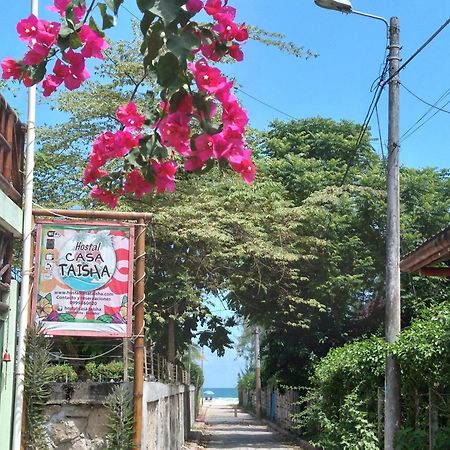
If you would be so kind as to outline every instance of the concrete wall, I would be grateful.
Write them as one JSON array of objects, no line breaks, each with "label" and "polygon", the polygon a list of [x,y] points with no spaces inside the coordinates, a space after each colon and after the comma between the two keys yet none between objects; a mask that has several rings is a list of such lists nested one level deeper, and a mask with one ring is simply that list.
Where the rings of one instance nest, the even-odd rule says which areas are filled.
[{"label": "concrete wall", "polygon": [[14,372],[15,350],[16,319],[17,313],[16,305],[18,297],[18,284],[14,279],[11,283],[9,292],[4,292],[0,293],[3,302],[9,307],[8,311],[0,315],[0,350],[0,359],[7,349],[11,357],[11,361],[7,363],[0,361],[1,365],[0,376],[0,426],[1,448],[8,449],[10,448],[13,403],[14,399]]},{"label": "concrete wall", "polygon": [[144,385],[144,396],[142,449],[149,450],[177,450],[181,449],[195,419],[195,390],[194,386],[179,385],[173,384],[165,384],[157,382],[146,382]]},{"label": "concrete wall", "polygon": [[[99,450],[104,448],[107,422],[107,412],[103,402],[116,383],[80,383],[52,383],[52,397],[46,410],[46,427],[49,439],[49,449],[60,450]],[[157,382],[146,382],[144,386],[143,431],[142,449],[155,450],[180,450],[195,419],[195,387],[178,384],[165,384]]]}]

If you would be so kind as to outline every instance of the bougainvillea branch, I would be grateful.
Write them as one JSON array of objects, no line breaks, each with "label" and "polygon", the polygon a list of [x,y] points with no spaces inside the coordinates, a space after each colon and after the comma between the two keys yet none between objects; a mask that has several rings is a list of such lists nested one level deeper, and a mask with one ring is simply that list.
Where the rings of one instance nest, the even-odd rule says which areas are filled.
[{"label": "bougainvillea branch", "polygon": [[[118,108],[116,117],[121,126],[117,131],[106,131],[94,140],[88,164],[84,173],[84,183],[93,185],[91,196],[114,207],[121,195],[132,193],[139,198],[152,190],[158,193],[175,190],[175,176],[180,163],[186,171],[204,173],[217,162],[221,168],[228,167],[240,174],[246,183],[253,183],[255,170],[244,136],[249,117],[232,92],[233,82],[228,80],[214,64],[226,57],[240,62],[244,57],[240,45],[248,39],[247,26],[235,22],[236,10],[224,0],[136,0],[142,15],[140,26],[143,38],[141,49],[145,73],[155,78],[160,91],[160,108],[151,115],[143,114],[132,101]],[[123,0],[110,0],[97,4],[103,26],[98,26],[92,14],[92,3],[87,9],[84,0],[55,0],[50,9],[60,16],[60,22],[48,22],[32,15],[16,24],[19,38],[27,43],[28,48],[22,60],[5,59],[1,62],[4,79],[13,78],[28,86],[41,82],[44,96],[50,95],[63,85],[70,90],[77,89],[89,76],[85,61],[89,58],[102,59],[108,44],[104,38],[104,30],[114,25]],[[210,23],[197,23],[193,19],[198,12],[210,16]]]}]

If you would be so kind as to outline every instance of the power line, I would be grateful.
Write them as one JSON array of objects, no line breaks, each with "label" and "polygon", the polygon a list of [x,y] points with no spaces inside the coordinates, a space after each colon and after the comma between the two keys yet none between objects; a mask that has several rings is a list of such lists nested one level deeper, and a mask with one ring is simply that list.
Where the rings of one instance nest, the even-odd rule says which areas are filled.
[{"label": "power line", "polygon": [[379,114],[377,105],[376,104],[375,109],[377,124],[378,134],[379,136],[380,148],[383,161],[387,160],[386,159],[384,153],[384,145],[381,130]]},{"label": "power line", "polygon": [[[450,87],[439,97],[433,105],[429,107],[427,111],[418,119],[414,123],[413,125],[409,127],[407,131],[400,136],[400,143],[408,138],[416,132],[437,114],[440,110],[436,110],[433,115],[429,117],[423,122],[422,122],[435,107],[441,101],[450,94]],[[444,107],[448,105],[450,101],[443,105]]]},{"label": "power line", "polygon": [[234,89],[242,93],[250,98],[267,107],[290,118],[294,120],[298,120],[299,119],[283,111],[276,107],[271,105],[265,101],[261,100],[254,96],[244,91],[240,88],[236,86],[235,85]]},{"label": "power line", "polygon": [[371,101],[359,133],[355,144],[354,151],[350,160],[347,165],[344,175],[341,182],[341,186],[344,184],[350,170],[354,163],[359,147],[361,144],[362,140],[366,133],[370,123],[371,119],[376,108],[384,88],[386,84],[383,81],[385,75],[387,71],[388,64],[386,59],[386,63],[383,70],[381,74],[378,78],[379,81],[375,90]]},{"label": "power line", "polygon": [[418,100],[430,107],[444,113],[450,114],[450,111],[439,107],[426,101],[420,97],[408,88],[406,87],[404,83],[400,82],[402,83],[400,83],[405,90]]}]

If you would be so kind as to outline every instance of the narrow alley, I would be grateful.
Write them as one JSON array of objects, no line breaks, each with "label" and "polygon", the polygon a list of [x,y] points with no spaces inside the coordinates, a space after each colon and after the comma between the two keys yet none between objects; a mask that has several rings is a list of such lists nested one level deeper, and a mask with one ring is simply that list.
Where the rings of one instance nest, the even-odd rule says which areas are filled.
[{"label": "narrow alley", "polygon": [[237,409],[235,413],[235,405],[215,403],[205,406],[205,426],[204,431],[206,438],[206,448],[210,450],[227,449],[245,449],[272,450],[279,449],[302,450],[302,448],[287,439],[282,435],[272,431],[265,425],[256,420],[253,416]]}]

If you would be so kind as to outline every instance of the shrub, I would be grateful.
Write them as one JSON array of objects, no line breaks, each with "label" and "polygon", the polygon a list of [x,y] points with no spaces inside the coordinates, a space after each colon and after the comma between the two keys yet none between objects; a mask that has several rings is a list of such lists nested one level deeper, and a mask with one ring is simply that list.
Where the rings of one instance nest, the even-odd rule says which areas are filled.
[{"label": "shrub", "polygon": [[252,370],[247,371],[244,375],[240,376],[238,382],[238,389],[239,391],[246,390],[254,390],[256,387],[256,383],[255,372],[252,368]]},{"label": "shrub", "polygon": [[345,396],[339,411],[335,414],[326,414],[320,404],[323,399],[316,398],[311,407],[307,408],[303,415],[299,416],[302,421],[309,421],[320,427],[319,439],[313,443],[327,450],[379,450],[378,439],[375,426],[369,419],[365,403],[359,399],[359,393],[355,391]]},{"label": "shrub", "polygon": [[46,370],[50,380],[57,382],[73,382],[78,380],[78,376],[76,372],[73,367],[67,364],[60,364],[56,365],[52,365]]},{"label": "shrub", "polygon": [[[85,369],[88,374],[89,378],[93,381],[99,382],[116,381],[120,381],[123,379],[124,369],[124,365],[122,361],[114,361],[105,364],[101,363],[90,362],[86,364]],[[132,371],[132,367],[130,367],[130,371]]]},{"label": "shrub", "polygon": [[26,340],[25,371],[24,383],[25,413],[25,446],[26,450],[46,450],[48,447],[46,430],[44,426],[44,411],[46,402],[50,396],[49,378],[48,371],[50,360],[51,340],[41,333],[42,327],[31,327],[27,329]]},{"label": "shrub", "polygon": [[420,450],[424,449],[428,447],[428,433],[423,430],[416,430],[412,428],[402,428],[397,432],[395,442],[395,450]]},{"label": "shrub", "polygon": [[114,388],[110,395],[105,399],[105,405],[108,411],[107,416],[108,420],[107,424],[108,432],[106,436],[106,441],[107,445],[106,450],[131,450],[133,446],[132,438],[133,434],[133,398],[131,392],[122,383]]}]

